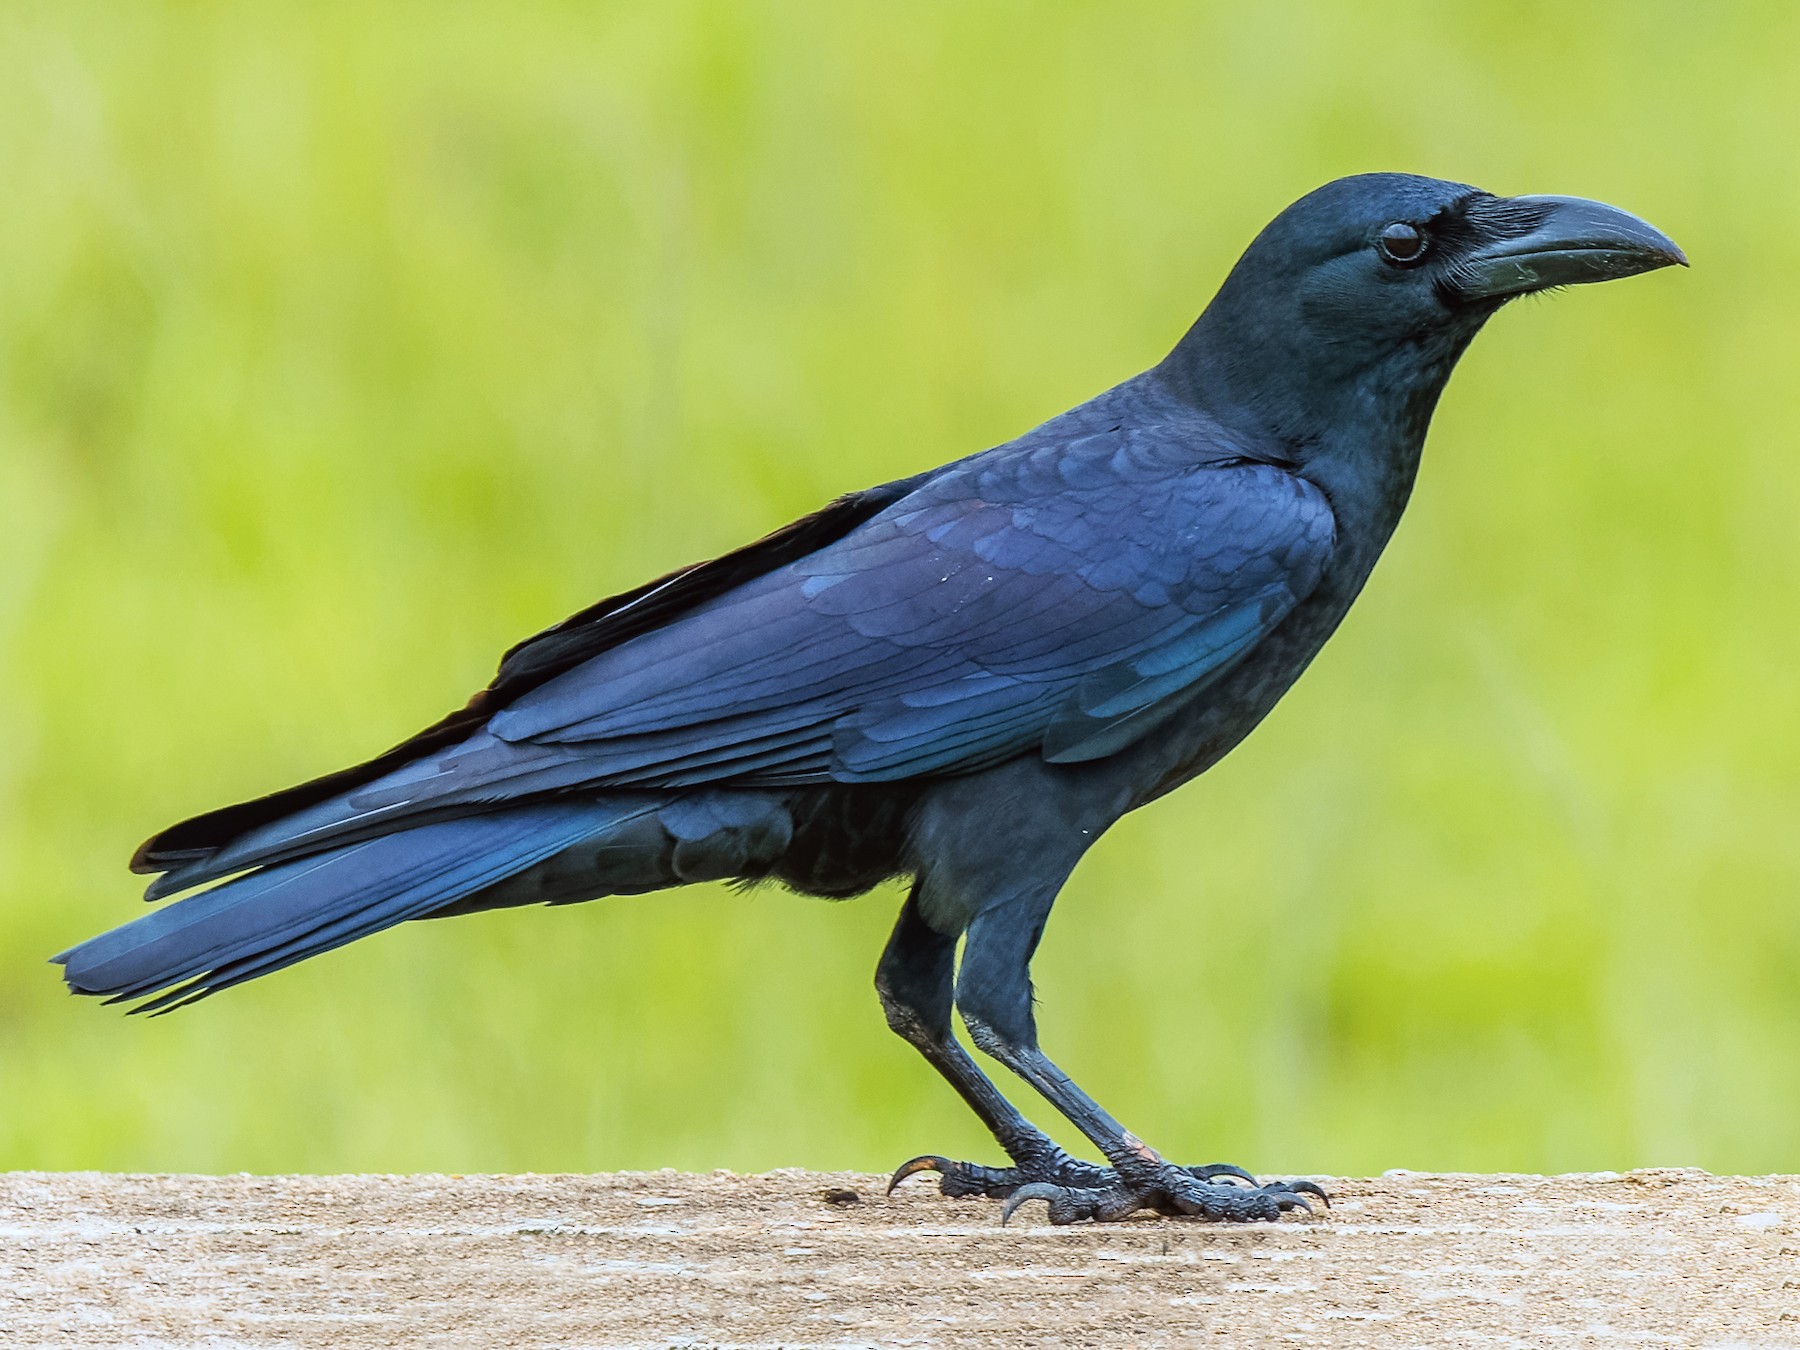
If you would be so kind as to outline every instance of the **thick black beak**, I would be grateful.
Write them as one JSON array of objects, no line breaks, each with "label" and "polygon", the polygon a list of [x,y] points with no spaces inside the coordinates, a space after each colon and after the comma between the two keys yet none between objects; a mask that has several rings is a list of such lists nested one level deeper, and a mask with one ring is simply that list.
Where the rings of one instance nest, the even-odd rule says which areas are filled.
[{"label": "thick black beak", "polygon": [[1502,299],[1551,287],[1612,280],[1672,265],[1688,266],[1687,257],[1673,241],[1640,218],[1610,205],[1580,198],[1549,196],[1527,196],[1504,199],[1507,214],[1532,222],[1527,230],[1479,246],[1460,261],[1448,283],[1459,297],[1467,300]]}]

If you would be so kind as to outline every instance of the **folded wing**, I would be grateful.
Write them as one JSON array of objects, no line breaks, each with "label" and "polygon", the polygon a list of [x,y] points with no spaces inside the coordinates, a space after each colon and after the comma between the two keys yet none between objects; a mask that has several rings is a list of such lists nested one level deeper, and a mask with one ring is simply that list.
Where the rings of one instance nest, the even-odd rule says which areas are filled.
[{"label": "folded wing", "polygon": [[1047,493],[1028,465],[965,463],[934,479],[847,536],[530,691],[491,718],[487,730],[525,762],[580,748],[584,781],[605,786],[672,786],[729,781],[760,785],[869,781],[968,772],[1035,749],[1060,762],[1115,754],[1255,645],[1315,586],[1334,538],[1329,507],[1316,488],[1277,467],[1259,463],[1143,472],[1122,433],[1060,448],[1083,462]]},{"label": "folded wing", "polygon": [[1066,763],[1112,755],[1147,733],[1250,650],[1317,584],[1335,538],[1329,504],[1313,485],[1270,463],[1193,464],[1144,432],[1117,431],[1039,449],[975,456],[916,483],[838,537],[771,565],[571,662],[568,652],[447,744],[426,744],[404,762],[251,829],[157,882],[155,894],[417,821],[568,790],[872,782],[967,773],[1028,752]]}]

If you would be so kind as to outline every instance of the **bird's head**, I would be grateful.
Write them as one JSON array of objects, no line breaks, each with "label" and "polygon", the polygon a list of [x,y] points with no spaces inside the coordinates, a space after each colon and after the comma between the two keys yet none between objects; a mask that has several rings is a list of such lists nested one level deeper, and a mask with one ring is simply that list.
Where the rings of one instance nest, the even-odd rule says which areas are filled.
[{"label": "bird's head", "polygon": [[1367,418],[1416,430],[1419,437],[1454,362],[1485,321],[1514,296],[1687,263],[1679,247],[1646,222],[1618,208],[1578,198],[1541,196],[1499,197],[1463,184],[1401,174],[1366,174],[1330,182],[1286,208],[1257,236],[1165,368],[1208,409],[1228,421],[1244,421],[1304,447],[1329,429]]}]

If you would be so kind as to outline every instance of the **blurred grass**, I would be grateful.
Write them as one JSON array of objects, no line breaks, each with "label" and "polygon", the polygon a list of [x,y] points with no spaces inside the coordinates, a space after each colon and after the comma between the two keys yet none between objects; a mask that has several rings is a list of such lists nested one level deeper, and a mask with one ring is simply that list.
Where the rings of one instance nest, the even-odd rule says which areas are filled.
[{"label": "blurred grass", "polygon": [[1800,11],[1778,4],[1023,5],[58,4],[0,14],[0,1103],[0,1166],[216,1170],[882,1167],[923,1149],[990,1151],[958,1102],[884,1027],[868,979],[898,897],[836,905],[715,890],[410,926],[174,1018],[142,1023],[65,997],[43,957],[133,913],[130,847],[170,819],[360,758],[462,701],[510,641],[648,575],[745,540],[834,495],[1001,440],[1157,359],[1269,214],[1327,177],[1383,167],[1618,201],[1672,232],[1696,268],[1515,307],[1479,341],[1442,405],[1415,507],[1357,613],[1267,727],[1210,777],[1120,825],[1066,892],[1037,965],[1047,1045],[1141,1133],[1178,1155],[1287,1170],[1622,1168],[1650,1162],[1793,1171],[1800,1100],[1800,699],[1796,206]]}]

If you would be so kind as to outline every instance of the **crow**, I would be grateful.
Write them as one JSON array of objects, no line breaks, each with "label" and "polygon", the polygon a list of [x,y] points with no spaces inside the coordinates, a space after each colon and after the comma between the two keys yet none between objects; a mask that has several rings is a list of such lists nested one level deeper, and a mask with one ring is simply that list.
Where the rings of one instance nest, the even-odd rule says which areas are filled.
[{"label": "crow", "polygon": [[[758,541],[603,601],[513,648],[468,705],[367,763],[179,823],[149,839],[131,861],[154,899],[218,883],[55,956],[70,989],[164,1012],[407,920],[542,903],[558,905],[706,881],[778,882],[805,894],[847,898],[895,877],[911,883],[875,978],[888,1023],[929,1061],[990,1129],[1010,1164],[992,1167],[925,1154],[899,1167],[890,1184],[932,1170],[943,1193],[1046,1203],[1052,1223],[1119,1219],[1141,1210],[1227,1221],[1272,1219],[1325,1194],[1310,1180],[1261,1183],[1236,1165],[1174,1165],[1129,1132],[1046,1057],[1036,1037],[1029,964],[1059,889],[1111,823],[1203,772],[1246,736],[1306,668],[1362,588],[1408,501],[1432,411],[1455,363],[1482,325],[1514,296],[1687,263],[1674,242],[1626,211],[1575,197],[1493,195],[1463,184],[1385,172],[1334,180],[1282,211],[1253,241],[1179,345],[1157,365],[1009,442],[902,480],[847,495]],[[1103,1154],[1105,1166],[1074,1159],[1011,1105],[955,1036],[953,1008],[976,1046],[1034,1088]]]}]

